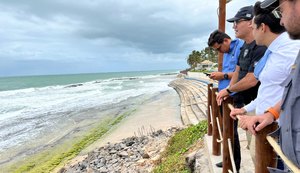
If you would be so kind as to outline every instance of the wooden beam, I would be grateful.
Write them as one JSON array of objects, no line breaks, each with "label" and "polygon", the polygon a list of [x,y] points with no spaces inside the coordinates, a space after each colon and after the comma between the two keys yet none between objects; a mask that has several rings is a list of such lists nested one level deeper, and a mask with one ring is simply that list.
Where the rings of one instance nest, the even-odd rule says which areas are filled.
[{"label": "wooden beam", "polygon": [[[218,12],[219,26],[218,25],[219,30],[223,31],[224,33],[225,31],[225,24],[226,8],[226,0],[219,0],[219,8]],[[222,71],[222,69],[223,55],[224,54],[219,52],[218,55],[218,71]]]}]

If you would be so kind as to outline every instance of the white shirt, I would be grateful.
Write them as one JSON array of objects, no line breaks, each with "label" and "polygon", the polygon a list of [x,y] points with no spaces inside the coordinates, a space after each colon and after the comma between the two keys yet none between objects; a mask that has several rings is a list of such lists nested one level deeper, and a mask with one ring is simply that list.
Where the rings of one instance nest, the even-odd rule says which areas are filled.
[{"label": "white shirt", "polygon": [[269,45],[268,49],[272,52],[269,57],[262,71],[259,76],[259,80],[261,83],[258,90],[257,98],[250,103],[244,107],[247,112],[252,112],[255,108],[255,113],[258,115],[262,114],[270,107],[275,105],[282,97],[284,89],[285,88],[279,85],[287,78],[291,71],[291,67],[294,63],[298,52],[300,48],[300,41],[291,40],[286,32],[285,32],[280,35]]}]

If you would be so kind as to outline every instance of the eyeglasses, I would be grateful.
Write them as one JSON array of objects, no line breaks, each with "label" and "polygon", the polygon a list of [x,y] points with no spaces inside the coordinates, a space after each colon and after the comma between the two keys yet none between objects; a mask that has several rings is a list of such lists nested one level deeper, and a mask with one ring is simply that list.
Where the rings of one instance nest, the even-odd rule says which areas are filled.
[{"label": "eyeglasses", "polygon": [[234,25],[236,25],[243,21],[248,21],[244,19],[239,19],[241,20],[234,21]]},{"label": "eyeglasses", "polygon": [[283,2],[277,7],[273,10],[272,10],[271,14],[272,13],[275,17],[276,18],[280,19],[282,16],[282,12],[280,11],[280,7],[286,2],[288,1],[286,0]]},{"label": "eyeglasses", "polygon": [[217,45],[220,45],[216,48],[212,48],[215,50],[220,52],[221,46],[222,48],[222,43]]}]

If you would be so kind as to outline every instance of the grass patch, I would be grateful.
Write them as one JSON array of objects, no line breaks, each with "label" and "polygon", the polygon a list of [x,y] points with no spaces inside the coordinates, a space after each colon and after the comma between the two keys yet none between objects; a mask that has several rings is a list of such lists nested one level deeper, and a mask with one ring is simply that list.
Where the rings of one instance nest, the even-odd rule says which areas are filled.
[{"label": "grass patch", "polygon": [[94,128],[84,136],[79,139],[75,141],[70,141],[59,147],[50,151],[45,151],[37,155],[35,155],[28,159],[26,159],[26,162],[22,164],[18,163],[10,167],[9,172],[18,173],[28,172],[29,173],[46,173],[50,172],[55,168],[61,164],[73,158],[79,154],[83,149],[97,140],[102,136],[113,126],[121,122],[121,120],[136,110],[132,110],[121,115],[116,118],[107,119]]},{"label": "grass patch", "polygon": [[177,133],[169,140],[168,145],[161,157],[161,163],[154,168],[154,173],[171,173],[175,172],[188,173],[189,171],[185,164],[185,155],[186,153],[189,149],[198,139],[202,138],[207,131],[207,121],[202,121],[196,125],[191,126]]},{"label": "grass patch", "polygon": [[192,70],[190,70],[190,72],[194,72],[205,73],[209,73],[213,72],[205,69],[198,70],[194,69]]}]

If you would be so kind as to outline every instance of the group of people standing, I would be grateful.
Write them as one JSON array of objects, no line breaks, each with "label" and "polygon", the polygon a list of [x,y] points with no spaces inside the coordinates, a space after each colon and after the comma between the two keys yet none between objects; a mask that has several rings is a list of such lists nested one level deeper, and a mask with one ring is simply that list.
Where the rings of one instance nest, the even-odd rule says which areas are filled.
[{"label": "group of people standing", "polygon": [[[279,142],[284,154],[299,168],[300,166],[300,84],[300,53],[298,54],[300,47],[300,0],[266,0],[262,2],[256,2],[254,6],[247,6],[240,9],[233,18],[227,19],[228,22],[233,23],[233,27],[236,39],[232,39],[225,33],[219,30],[212,32],[208,40],[208,45],[219,52],[224,53],[223,60],[223,67],[222,72],[213,72],[209,77],[215,80],[219,80],[219,92],[217,96],[217,101],[220,106],[222,101],[228,97],[232,97],[235,109],[231,111],[230,115],[234,120],[234,157],[236,168],[239,172],[241,159],[239,140],[237,131],[238,121],[241,128],[247,130],[254,135],[260,130],[277,120],[279,124],[278,135],[279,133]],[[279,157],[277,168],[270,168],[274,172],[288,172],[288,168],[281,162]],[[222,163],[218,163],[217,166],[222,166]],[[253,117],[249,114],[255,114]]]}]

